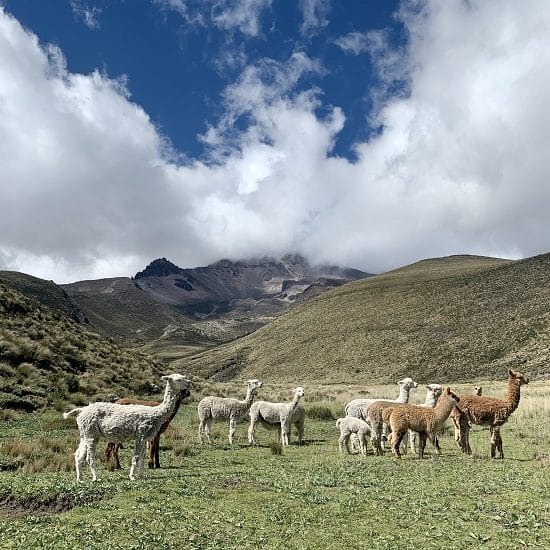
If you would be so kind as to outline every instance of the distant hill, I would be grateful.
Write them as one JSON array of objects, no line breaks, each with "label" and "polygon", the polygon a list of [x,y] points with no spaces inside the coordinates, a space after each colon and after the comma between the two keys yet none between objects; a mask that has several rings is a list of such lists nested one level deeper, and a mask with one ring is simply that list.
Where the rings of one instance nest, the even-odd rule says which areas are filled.
[{"label": "distant hill", "polygon": [[24,295],[39,302],[45,306],[61,312],[71,319],[81,323],[88,323],[89,321],[83,311],[77,306],[64,289],[57,285],[52,281],[47,281],[33,276],[18,272],[12,271],[0,271],[0,282],[4,282],[8,286],[20,292]]},{"label": "distant hill", "polygon": [[231,311],[247,311],[256,310],[264,314],[278,313],[286,306],[312,287],[316,287],[321,290],[370,276],[370,274],[357,270],[328,265],[312,266],[301,255],[291,254],[278,259],[268,258],[234,261],[224,259],[204,267],[188,269],[179,268],[164,258],[155,260],[144,270],[135,275],[136,284],[157,301],[171,306],[176,310],[199,319],[220,317]]},{"label": "distant hill", "polygon": [[331,288],[370,275],[358,270],[341,268],[334,266],[312,266],[300,255],[288,255],[279,260],[270,258],[242,261],[221,260],[208,266],[186,269],[181,268],[164,258],[155,260],[132,278],[119,278],[85,281],[61,285],[71,299],[85,314],[93,328],[102,334],[112,336],[121,342],[144,345],[149,352],[165,357],[180,356],[243,336],[264,325],[292,305],[311,298]]},{"label": "distant hill", "polygon": [[[63,407],[66,402],[85,404],[92,400],[105,399],[111,394],[145,394],[158,390],[153,384],[161,384],[160,375],[166,372],[162,364],[151,357],[116,344],[90,331],[83,325],[70,318],[63,309],[64,300],[57,302],[58,291],[54,288],[36,281],[34,290],[42,297],[40,301],[28,297],[4,282],[0,283],[0,407],[29,411],[48,405]],[[52,306],[44,305],[45,299],[41,291],[45,289],[51,292]],[[24,278],[15,282],[19,286],[26,282]]]},{"label": "distant hill", "polygon": [[341,286],[291,310],[252,334],[230,343],[186,359],[184,364],[196,373],[217,380],[254,376],[267,381],[287,380],[295,384],[303,380],[345,383],[390,383],[407,374],[424,383],[492,378],[504,378],[507,366],[518,367],[536,376],[549,376],[550,369],[550,253],[516,262],[492,258],[469,256],[456,256],[422,261],[394,271]]}]

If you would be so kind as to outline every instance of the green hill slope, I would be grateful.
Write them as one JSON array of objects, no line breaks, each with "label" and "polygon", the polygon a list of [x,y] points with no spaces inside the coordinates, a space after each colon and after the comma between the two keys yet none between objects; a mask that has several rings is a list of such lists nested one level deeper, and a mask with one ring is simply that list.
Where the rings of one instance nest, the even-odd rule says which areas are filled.
[{"label": "green hill slope", "polygon": [[517,262],[482,257],[458,256],[423,261],[388,273],[345,285],[327,293],[282,316],[249,336],[185,360],[185,365],[196,373],[219,380],[254,376],[266,380],[342,382],[393,382],[405,374],[423,381],[452,381],[500,377],[505,365],[516,365],[533,375],[549,375],[550,366],[547,360],[550,348],[550,253]]},{"label": "green hill slope", "polygon": [[82,325],[67,317],[63,308],[49,307],[25,296],[13,288],[0,281],[0,408],[9,408],[29,411],[47,405],[64,406],[65,401],[86,404],[89,400],[104,399],[110,394],[147,393],[152,388],[151,384],[158,383],[162,368],[161,363],[145,355],[120,346],[89,331]]}]

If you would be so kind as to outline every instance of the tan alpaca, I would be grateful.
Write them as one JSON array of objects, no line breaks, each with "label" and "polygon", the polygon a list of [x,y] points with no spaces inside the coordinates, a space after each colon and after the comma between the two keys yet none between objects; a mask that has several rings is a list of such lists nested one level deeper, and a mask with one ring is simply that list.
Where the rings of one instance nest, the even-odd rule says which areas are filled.
[{"label": "tan alpaca", "polygon": [[508,388],[507,396],[503,399],[471,395],[460,396],[460,410],[466,413],[470,422],[474,424],[483,425],[489,425],[491,434],[491,458],[495,458],[497,449],[499,454],[499,458],[504,459],[502,441],[500,434],[500,428],[517,408],[520,400],[520,389],[522,385],[528,384],[529,380],[520,372],[509,369]]},{"label": "tan alpaca", "polygon": [[461,399],[447,387],[433,409],[415,405],[401,405],[386,409],[383,413],[383,420],[388,420],[392,431],[392,450],[396,457],[400,459],[399,447],[404,436],[410,430],[418,432],[419,436],[419,457],[423,459],[426,440],[428,438],[436,450],[437,454],[441,454],[436,434],[447,420],[453,409]]}]

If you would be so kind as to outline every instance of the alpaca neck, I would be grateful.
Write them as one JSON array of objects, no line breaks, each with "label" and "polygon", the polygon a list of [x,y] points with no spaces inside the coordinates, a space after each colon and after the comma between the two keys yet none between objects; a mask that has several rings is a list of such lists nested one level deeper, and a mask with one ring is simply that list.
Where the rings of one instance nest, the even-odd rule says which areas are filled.
[{"label": "alpaca neck", "polygon": [[181,393],[174,390],[171,386],[169,382],[167,382],[162,403],[158,406],[157,411],[161,416],[169,415],[175,407],[176,402],[178,398]]},{"label": "alpaca neck", "polygon": [[241,403],[244,407],[249,408],[253,402],[256,391],[249,387],[247,390],[247,393],[245,398]]},{"label": "alpaca neck", "polygon": [[289,406],[289,409],[290,413],[294,412],[300,400],[301,396],[297,393],[296,392],[292,401]]},{"label": "alpaca neck", "polygon": [[404,403],[408,403],[409,399],[410,388],[405,386],[400,386],[400,389],[399,394],[396,400],[397,402]]},{"label": "alpaca neck", "polygon": [[512,414],[517,408],[519,404],[520,398],[520,385],[519,381],[514,378],[510,377],[508,381],[508,391],[506,401],[507,405],[507,409],[508,415]]},{"label": "alpaca neck", "polygon": [[424,406],[430,408],[434,408],[438,400],[438,395],[431,391],[429,391],[426,396]]},{"label": "alpaca neck", "polygon": [[435,407],[434,412],[436,419],[437,425],[443,424],[447,419],[455,406],[456,403],[454,399],[447,395],[444,395],[439,398]]}]

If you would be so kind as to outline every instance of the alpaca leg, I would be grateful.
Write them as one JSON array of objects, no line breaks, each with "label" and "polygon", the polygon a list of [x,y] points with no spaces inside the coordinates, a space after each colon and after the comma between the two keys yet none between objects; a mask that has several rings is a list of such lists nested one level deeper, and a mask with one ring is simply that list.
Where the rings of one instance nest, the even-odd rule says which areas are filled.
[{"label": "alpaca leg", "polygon": [[359,435],[360,451],[363,456],[366,456],[366,434],[361,433],[357,435]]},{"label": "alpaca leg", "polygon": [[282,446],[288,446],[289,444],[289,428],[285,423],[281,422],[281,427],[280,425],[281,432],[281,436]]},{"label": "alpaca leg", "polygon": [[375,451],[375,455],[383,455],[382,440],[383,427],[382,424],[379,423],[374,426],[372,431],[371,442]]},{"label": "alpaca leg", "polygon": [[498,451],[499,457],[497,458],[504,459],[503,452],[502,439],[500,433],[500,426],[494,428],[495,439],[496,449]]},{"label": "alpaca leg", "polygon": [[248,440],[249,444],[254,445],[256,445],[255,434],[256,420],[252,417],[251,420],[248,430]]},{"label": "alpaca leg", "polygon": [[406,432],[397,432],[392,434],[392,450],[396,458],[401,458],[401,456],[399,448],[402,440]]},{"label": "alpaca leg", "polygon": [[416,454],[417,450],[416,449],[416,440],[417,436],[415,431],[409,430],[409,437],[410,451],[412,454]]},{"label": "alpaca leg", "polygon": [[234,436],[236,428],[236,421],[234,418],[230,418],[229,423],[229,441],[230,445],[233,445],[234,440]]},{"label": "alpaca leg", "polygon": [[210,438],[211,430],[211,419],[206,419],[204,425],[204,434],[208,442],[211,443],[211,436]]},{"label": "alpaca leg", "polygon": [[491,426],[491,458],[495,458],[497,445],[498,445],[498,437],[499,439],[498,428],[495,426]]},{"label": "alpaca leg", "polygon": [[303,422],[299,421],[295,423],[298,433],[298,445],[302,445],[303,444],[304,424]]},{"label": "alpaca leg", "polygon": [[86,460],[88,463],[92,476],[92,481],[99,481],[99,478],[97,472],[95,460],[96,454],[97,440],[89,437],[86,441]]},{"label": "alpaca leg", "polygon": [[154,462],[154,467],[156,468],[160,468],[160,434],[158,434],[152,441],[151,443],[152,447],[152,454]]},{"label": "alpaca leg", "polygon": [[74,454],[75,458],[75,463],[76,477],[79,484],[84,482],[82,475],[82,469],[86,461],[87,447],[85,439],[81,439],[78,447]]},{"label": "alpaca leg", "polygon": [[140,474],[143,466],[143,456],[145,449],[146,441],[143,437],[138,437],[135,442],[134,449],[129,477],[131,481],[135,481],[136,469]]},{"label": "alpaca leg", "polygon": [[157,467],[155,463],[156,455],[158,451],[159,436],[155,436],[154,438],[148,441],[146,446],[148,457],[147,467],[150,469]]},{"label": "alpaca leg", "polygon": [[121,469],[121,467],[119,457],[119,449],[122,448],[122,444],[117,443],[115,444],[114,445],[113,454],[115,463],[114,467],[115,471],[117,469]]},{"label": "alpaca leg", "polygon": [[341,435],[339,438],[338,442],[339,446],[339,451],[342,455],[343,454],[343,450],[344,446],[345,446],[348,453],[349,453],[348,442],[348,436],[346,435]]},{"label": "alpaca leg", "polygon": [[427,437],[426,432],[419,432],[419,458],[423,460],[426,443]]},{"label": "alpaca leg", "polygon": [[441,449],[438,440],[437,435],[434,433],[428,432],[427,435],[435,450],[438,455],[441,455]]}]

